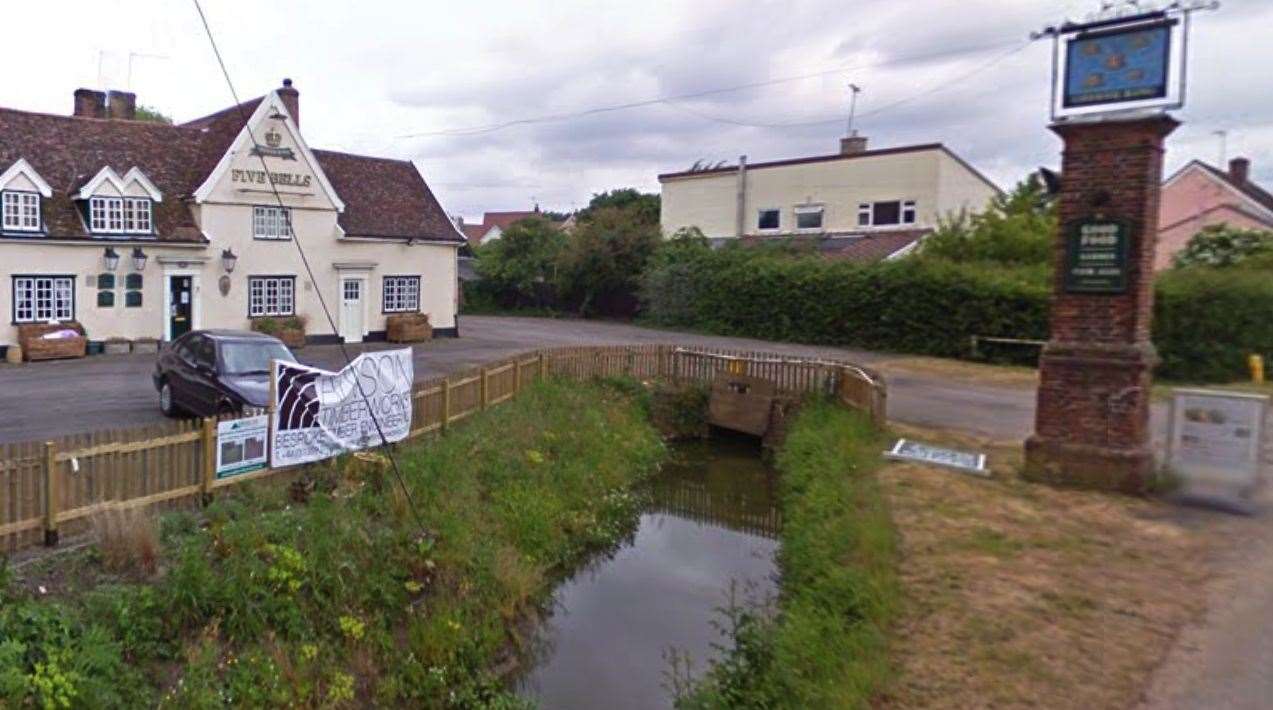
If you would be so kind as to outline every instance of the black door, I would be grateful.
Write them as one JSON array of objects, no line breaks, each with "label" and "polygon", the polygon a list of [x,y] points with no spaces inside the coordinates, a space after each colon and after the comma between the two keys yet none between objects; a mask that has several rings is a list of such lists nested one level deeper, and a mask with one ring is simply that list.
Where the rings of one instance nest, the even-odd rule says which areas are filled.
[{"label": "black door", "polygon": [[169,285],[171,297],[170,308],[170,339],[175,340],[192,329],[193,300],[192,293],[192,276],[171,276]]}]

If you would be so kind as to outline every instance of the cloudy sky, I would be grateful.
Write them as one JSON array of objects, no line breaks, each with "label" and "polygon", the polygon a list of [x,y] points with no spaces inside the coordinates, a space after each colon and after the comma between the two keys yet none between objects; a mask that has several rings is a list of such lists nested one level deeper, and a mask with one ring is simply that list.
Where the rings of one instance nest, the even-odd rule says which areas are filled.
[{"label": "cloudy sky", "polygon": [[[258,96],[290,76],[301,93],[302,129],[311,146],[413,159],[449,211],[476,219],[484,210],[526,209],[534,199],[550,210],[583,206],[593,192],[627,185],[657,191],[657,173],[687,168],[697,160],[764,160],[834,152],[844,129],[849,81],[861,86],[857,125],[875,147],[942,141],[1006,187],[1035,166],[1057,164],[1059,141],[1046,130],[1050,46],[1025,41],[1030,31],[1065,18],[1082,19],[1099,5],[1098,0],[851,0],[577,2],[573,0],[454,3],[378,0],[203,0],[205,9],[241,97]],[[10,69],[0,87],[0,106],[68,114],[75,87],[132,88],[141,102],[183,121],[226,107],[231,99],[190,0],[16,1],[6,3],[0,65]],[[1179,115],[1186,123],[1169,139],[1169,170],[1194,157],[1218,161],[1220,130],[1228,131],[1228,154],[1252,157],[1256,178],[1273,185],[1273,97],[1270,93],[1267,29],[1273,26],[1273,1],[1225,0],[1222,10],[1197,16],[1192,41],[1189,105]]]}]

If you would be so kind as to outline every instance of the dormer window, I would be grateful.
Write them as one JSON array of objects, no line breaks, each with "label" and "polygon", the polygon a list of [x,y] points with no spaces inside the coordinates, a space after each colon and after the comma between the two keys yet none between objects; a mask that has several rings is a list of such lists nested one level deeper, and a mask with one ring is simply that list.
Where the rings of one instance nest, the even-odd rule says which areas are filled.
[{"label": "dormer window", "polygon": [[101,235],[154,235],[153,205],[162,200],[161,194],[136,166],[121,177],[108,166],[104,168],[79,190],[79,199],[87,202],[87,219],[91,233]]},{"label": "dormer window", "polygon": [[41,216],[41,198],[49,198],[52,194],[51,189],[30,164],[20,157],[16,162],[0,174],[0,232],[12,232],[38,233],[44,231]]},{"label": "dormer window", "polygon": [[40,207],[40,194],[35,192],[6,190],[0,192],[0,215],[2,215],[2,226],[4,231],[37,232],[41,230]]},{"label": "dormer window", "polygon": [[152,234],[152,201],[146,198],[118,197],[91,197],[89,203],[90,231],[99,234]]}]

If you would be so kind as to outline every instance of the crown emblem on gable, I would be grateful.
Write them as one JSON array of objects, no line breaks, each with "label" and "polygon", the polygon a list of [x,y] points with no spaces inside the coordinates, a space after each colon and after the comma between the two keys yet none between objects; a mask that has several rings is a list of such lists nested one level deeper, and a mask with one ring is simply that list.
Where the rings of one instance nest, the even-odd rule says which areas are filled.
[{"label": "crown emblem on gable", "polygon": [[282,138],[281,134],[272,128],[265,134],[265,139],[268,146],[272,148],[277,148],[281,145]]}]

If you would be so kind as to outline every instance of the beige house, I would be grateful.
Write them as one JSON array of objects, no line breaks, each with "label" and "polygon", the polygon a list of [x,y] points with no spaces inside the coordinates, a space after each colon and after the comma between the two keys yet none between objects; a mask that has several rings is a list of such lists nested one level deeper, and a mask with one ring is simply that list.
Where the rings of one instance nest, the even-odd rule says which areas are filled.
[{"label": "beige house", "polygon": [[661,224],[667,235],[685,227],[696,227],[715,242],[741,238],[806,237],[821,240],[827,253],[889,258],[909,252],[923,235],[936,226],[938,218],[964,210],[979,211],[999,190],[996,185],[941,143],[868,150],[864,136],[842,138],[840,151],[836,154],[748,164],[744,155],[736,165],[661,174],[662,202]]},{"label": "beige house", "polygon": [[[17,324],[62,321],[80,322],[92,342],[117,337],[171,339],[195,328],[249,328],[254,318],[298,316],[305,318],[311,343],[383,339],[388,314],[424,311],[440,335],[457,334],[456,250],[465,241],[410,162],[310,149],[299,131],[299,94],[286,79],[280,90],[200,119],[176,126],[135,120],[135,96],[121,92],[75,91],[75,114],[63,117],[0,108],[0,311],[10,315],[11,327],[0,328],[0,349],[17,342]],[[303,247],[314,277],[308,275],[292,234]],[[334,327],[325,317],[320,298],[332,312]]]}]

